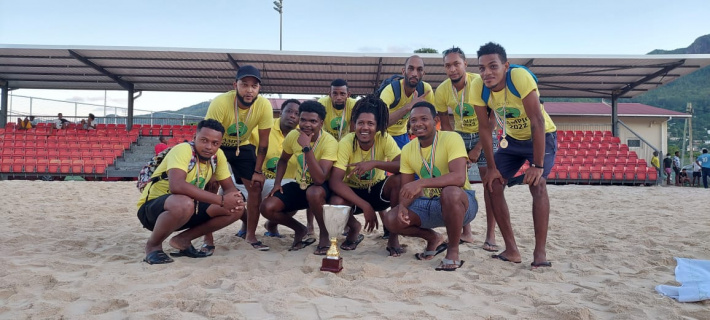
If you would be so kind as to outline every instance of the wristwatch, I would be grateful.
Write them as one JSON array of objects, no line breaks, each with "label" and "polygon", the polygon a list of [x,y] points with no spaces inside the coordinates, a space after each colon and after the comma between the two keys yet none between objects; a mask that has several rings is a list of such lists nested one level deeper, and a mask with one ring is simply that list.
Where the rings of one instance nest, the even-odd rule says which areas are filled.
[{"label": "wristwatch", "polygon": [[312,150],[311,149],[309,146],[304,146],[306,147],[303,147],[302,152],[304,153],[306,153]]},{"label": "wristwatch", "polygon": [[544,169],[544,166],[540,166],[533,163],[529,166],[535,168]]}]

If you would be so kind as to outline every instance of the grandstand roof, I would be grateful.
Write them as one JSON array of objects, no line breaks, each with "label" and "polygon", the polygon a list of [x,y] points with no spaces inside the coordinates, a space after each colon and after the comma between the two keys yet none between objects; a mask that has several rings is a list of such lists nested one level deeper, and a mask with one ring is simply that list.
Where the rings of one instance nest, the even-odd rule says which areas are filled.
[{"label": "grandstand roof", "polygon": [[[552,116],[611,116],[612,111],[611,106],[605,103],[554,102],[544,102],[546,112]],[[664,117],[691,118],[690,114],[664,109],[638,103],[618,103],[618,115],[628,117]]]},{"label": "grandstand roof", "polygon": [[[123,90],[129,89],[151,91],[221,92],[229,90],[238,66],[250,64],[257,66],[262,72],[262,93],[307,94],[324,94],[333,78],[346,78],[353,94],[364,94],[372,92],[384,78],[400,72],[407,54],[361,53],[331,53],[213,49],[107,47],[13,45],[0,45],[0,85],[7,83],[10,88]],[[538,76],[542,97],[610,97],[613,92],[619,97],[632,97],[672,81],[710,64],[710,55],[510,55],[511,63],[526,65]],[[423,79],[435,87],[446,78],[440,54],[421,54],[425,62],[427,72]],[[469,71],[475,72],[475,59],[469,59]]]}]

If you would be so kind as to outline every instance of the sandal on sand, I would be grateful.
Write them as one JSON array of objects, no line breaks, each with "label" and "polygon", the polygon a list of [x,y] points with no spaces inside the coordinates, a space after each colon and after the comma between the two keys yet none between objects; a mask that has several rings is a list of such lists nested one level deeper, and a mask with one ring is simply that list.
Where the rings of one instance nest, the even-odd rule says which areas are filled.
[{"label": "sandal on sand", "polygon": [[531,269],[533,270],[542,267],[552,267],[552,263],[548,261],[543,261],[545,262],[537,263],[531,263]]},{"label": "sandal on sand", "polygon": [[283,238],[285,237],[278,232],[273,232],[266,231],[265,233],[264,231],[264,236],[271,237],[279,238]]},{"label": "sandal on sand", "polygon": [[364,237],[364,235],[363,234],[359,234],[357,240],[355,241],[351,241],[346,239],[341,245],[340,248],[347,251],[355,250],[359,244],[363,241]]},{"label": "sandal on sand", "polygon": [[309,238],[305,240],[303,240],[291,246],[291,248],[287,251],[297,251],[306,247],[316,242],[316,239],[314,238]]},{"label": "sandal on sand", "polygon": [[234,235],[240,238],[245,239],[246,235],[246,231],[242,230],[240,230]]},{"label": "sandal on sand", "polygon": [[402,255],[402,254],[406,253],[406,249],[403,247],[386,247],[386,249],[389,253],[389,256],[397,257]]},{"label": "sandal on sand", "polygon": [[505,262],[512,262],[518,264],[522,262],[520,261],[512,261],[507,258],[506,257],[501,255],[495,254],[496,255],[492,255],[491,258],[496,259],[498,259]]},{"label": "sandal on sand", "polygon": [[266,251],[270,250],[270,247],[266,245],[264,245],[261,241],[257,241],[249,244],[255,249],[259,251]]},{"label": "sandal on sand", "polygon": [[461,260],[452,260],[444,258],[439,265],[439,266],[434,269],[437,271],[455,271],[463,265],[465,261]]},{"label": "sandal on sand", "polygon": [[326,255],[328,250],[329,250],[329,246],[325,246],[321,247],[322,246],[317,246],[316,249],[313,254],[322,256]]},{"label": "sandal on sand", "polygon": [[149,264],[153,265],[154,264],[162,264],[171,263],[175,261],[167,255],[163,250],[157,250],[147,254],[143,261],[148,263]]},{"label": "sandal on sand", "polygon": [[422,253],[418,253],[414,255],[417,260],[430,260],[435,256],[446,250],[447,250],[448,246],[449,245],[445,242],[437,246],[436,250],[430,251],[426,251]]},{"label": "sandal on sand", "polygon": [[484,250],[490,252],[497,252],[499,251],[499,247],[495,244],[492,244],[486,241],[483,245],[482,248]]},{"label": "sandal on sand", "polygon": [[180,250],[176,252],[171,252],[170,255],[174,257],[182,257],[199,258],[203,258],[207,257],[207,256],[206,252],[203,252],[198,250],[191,245],[186,249]]},{"label": "sandal on sand", "polygon": [[213,245],[203,244],[200,251],[204,253],[205,253],[206,256],[212,256],[215,250],[215,246]]}]

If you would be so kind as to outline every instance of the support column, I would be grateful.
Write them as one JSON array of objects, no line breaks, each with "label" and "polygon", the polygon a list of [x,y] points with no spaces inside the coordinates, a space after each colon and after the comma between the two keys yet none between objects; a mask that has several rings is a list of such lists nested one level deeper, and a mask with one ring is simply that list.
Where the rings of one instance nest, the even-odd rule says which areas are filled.
[{"label": "support column", "polygon": [[5,82],[1,87],[0,96],[0,128],[5,128],[8,121],[8,105],[9,83]]},{"label": "support column", "polygon": [[619,137],[618,122],[618,97],[616,94],[612,94],[611,103],[612,112],[611,117],[612,124],[611,125],[612,136],[617,137]]},{"label": "support column", "polygon": [[129,84],[128,87],[128,95],[127,116],[127,120],[126,118],[127,123],[126,130],[129,131],[131,130],[133,125],[134,105],[134,96],[135,92],[133,84]]}]

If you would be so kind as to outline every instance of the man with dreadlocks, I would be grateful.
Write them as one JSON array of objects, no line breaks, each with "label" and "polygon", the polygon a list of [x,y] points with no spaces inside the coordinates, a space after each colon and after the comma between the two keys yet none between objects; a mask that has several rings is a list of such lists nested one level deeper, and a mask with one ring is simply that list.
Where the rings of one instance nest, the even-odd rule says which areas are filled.
[{"label": "man with dreadlocks", "polygon": [[[338,147],[338,159],[332,168],[329,184],[334,193],[331,197],[329,204],[355,206],[354,214],[363,213],[365,218],[365,230],[369,232],[379,227],[375,211],[381,211],[398,204],[399,180],[399,160],[401,152],[395,141],[387,132],[389,112],[386,104],[375,95],[369,95],[356,102],[350,122],[354,124],[355,131],[343,136]],[[360,232],[362,226],[352,214],[347,225],[349,229],[346,241],[340,247],[344,250],[355,250],[364,237]],[[325,226],[320,225],[320,241],[314,255],[326,255],[329,244],[329,236]],[[399,256],[405,250],[399,245],[397,235],[390,235],[387,248],[391,256]],[[385,171],[395,175],[386,176]],[[316,221],[323,221],[322,217]]]},{"label": "man with dreadlocks", "polygon": [[350,97],[347,81],[342,79],[336,79],[331,82],[329,95],[318,100],[326,109],[326,117],[324,121],[323,129],[334,137],[339,141],[350,132],[350,118],[356,99]]}]

